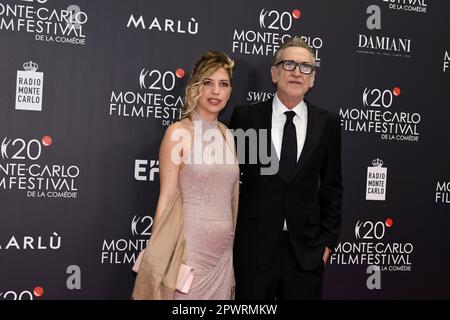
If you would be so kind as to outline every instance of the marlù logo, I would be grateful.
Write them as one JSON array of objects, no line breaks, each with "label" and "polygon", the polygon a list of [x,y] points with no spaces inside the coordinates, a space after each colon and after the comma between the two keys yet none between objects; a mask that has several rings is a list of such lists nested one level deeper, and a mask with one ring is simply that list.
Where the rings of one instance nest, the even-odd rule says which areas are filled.
[{"label": "marl\u00f9 logo", "polygon": [[394,103],[395,99],[401,95],[401,91],[400,87],[395,87],[391,90],[374,88],[376,89],[365,88],[362,95],[362,101],[363,107],[356,108],[340,108],[341,124],[346,132],[361,132],[379,135],[382,140],[406,141],[415,142],[419,142],[419,127],[421,120],[421,116],[419,113],[399,112],[389,110]]},{"label": "marl\u00f9 logo", "polygon": [[385,236],[393,230],[394,222],[392,218],[386,218],[385,221],[357,221],[354,228],[355,240],[353,241],[341,242],[337,244],[330,258],[330,264],[345,265],[375,265],[381,271],[412,271],[412,264],[411,260],[414,249],[413,243],[409,242],[389,242],[384,240]]},{"label": "marl\u00f9 logo", "polygon": [[149,69],[143,68],[139,75],[138,80],[141,91],[139,92],[118,90],[118,91],[113,90],[111,93],[109,108],[109,115],[113,116],[131,118],[149,118],[160,119],[162,125],[168,126],[181,117],[181,108],[184,102],[182,96],[178,94],[177,79],[183,79],[185,75],[184,68],[178,68],[174,71],[162,71],[155,69]]},{"label": "marl\u00f9 logo", "polygon": [[165,32],[183,34],[187,34],[194,35],[198,34],[199,26],[198,28],[198,23],[195,18],[191,18],[188,20],[175,20],[164,18],[153,17],[149,18],[149,17],[144,18],[141,14],[137,19],[137,15],[132,14],[131,13],[126,26],[128,28],[132,28],[140,30]]},{"label": "marl\u00f9 logo", "polygon": [[149,238],[151,235],[151,229],[153,222],[153,218],[150,216],[142,216],[134,215],[131,222],[131,230],[132,234],[135,239],[122,238],[109,240],[105,239],[103,240],[101,256],[101,264],[134,264],[140,251],[146,248]]},{"label": "marl\u00f9 logo", "polygon": [[61,237],[55,231],[49,236],[29,236],[17,237],[13,235],[5,242],[6,244],[0,242],[0,250],[14,250],[12,249],[21,250],[57,250],[61,248]]},{"label": "marl\u00f9 logo", "polygon": [[378,200],[385,201],[386,193],[387,172],[387,168],[382,168],[383,162],[381,159],[377,158],[372,161],[372,167],[367,167],[367,175],[366,196],[366,200]]},{"label": "marl\u00f9 logo", "polygon": [[43,78],[44,74],[41,72],[37,72],[38,64],[31,61],[22,64],[25,71],[17,70],[16,91],[16,97],[15,110],[42,111],[43,83]]},{"label": "marl\u00f9 logo", "polygon": [[[391,56],[409,58],[411,57],[412,47],[411,49],[412,43],[411,39],[390,37],[385,35],[375,34],[368,35],[364,34],[358,34],[358,46],[357,53],[367,54],[387,56]],[[381,30],[381,10],[379,6],[371,5],[367,8],[366,13],[370,15],[367,19],[366,26],[368,30],[373,30],[373,33],[379,33],[375,30]]]},{"label": "marl\u00f9 logo", "polygon": [[[295,9],[290,12],[286,11],[282,12],[272,9],[267,9],[263,8],[259,14],[259,24],[260,30],[256,30],[234,29],[232,45],[232,52],[247,55],[273,56],[280,46],[285,42],[293,36],[289,33],[293,25],[301,16],[301,10]],[[304,35],[300,37],[315,51],[316,66],[320,66],[321,60],[319,56],[319,50],[323,45],[323,40],[319,37]]]},{"label": "marl\u00f9 logo", "polygon": [[427,13],[428,6],[425,0],[383,0],[383,2],[387,5],[389,9],[394,10],[413,13]]},{"label": "marl\u00f9 logo", "polygon": [[21,32],[29,34],[31,33],[35,35],[35,40],[47,42],[52,42],[79,45],[86,45],[86,37],[83,28],[88,20],[88,15],[84,12],[76,5],[71,5],[64,9],[47,8],[43,5],[47,3],[47,0],[26,0],[26,2],[37,3],[37,6],[20,4],[6,4],[0,3],[0,31]]},{"label": "marl\u00f9 logo", "polygon": [[40,141],[36,139],[26,140],[21,138],[11,139],[6,137],[1,141],[0,158],[0,190],[8,190],[11,192],[24,192],[28,198],[64,198],[69,199],[78,197],[78,189],[75,185],[80,172],[79,166],[64,164],[53,164],[43,163],[40,159],[43,151],[43,147],[48,148],[52,145],[52,138],[49,136],[44,136]]}]

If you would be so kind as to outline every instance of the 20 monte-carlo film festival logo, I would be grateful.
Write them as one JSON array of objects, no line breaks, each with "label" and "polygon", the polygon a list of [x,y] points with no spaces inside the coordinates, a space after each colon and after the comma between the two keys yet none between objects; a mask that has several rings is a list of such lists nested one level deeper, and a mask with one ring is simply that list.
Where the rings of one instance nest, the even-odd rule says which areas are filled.
[{"label": "20 monte-carlo film festival logo", "polygon": [[153,222],[153,218],[149,215],[142,216],[135,214],[131,220],[130,227],[133,238],[115,238],[103,239],[101,250],[101,256],[100,258],[101,264],[134,264],[140,251],[146,248],[148,242],[151,235],[151,229]]},{"label": "20 monte-carlo film festival logo", "polygon": [[5,137],[1,140],[0,157],[0,190],[22,193],[30,198],[61,198],[72,199],[78,197],[78,192],[77,181],[81,172],[77,165],[65,162],[63,163],[52,163],[41,160],[43,153],[50,152],[54,145],[52,136],[46,135],[39,139],[34,138],[28,139],[20,137]]},{"label": "20 monte-carlo film festival logo", "polygon": [[77,4],[72,4],[65,8],[55,8],[54,6],[59,3],[55,0],[51,1],[45,0],[27,0],[23,1],[10,1],[6,4],[0,2],[0,32],[19,32],[34,35],[34,40],[65,45],[85,45],[87,39],[84,28],[88,20],[88,15]]},{"label": "20 monte-carlo film festival logo", "polygon": [[[322,37],[303,34],[295,34],[299,29],[298,25],[301,20],[302,14],[301,10],[297,8],[292,9],[292,11],[282,11],[274,9],[269,9],[263,8],[259,11],[259,15],[254,17],[255,28],[252,29],[236,27],[233,31],[233,36],[231,44],[231,49],[233,53],[237,54],[261,56],[273,56],[280,46],[289,39],[295,35],[300,36],[315,52],[316,65],[319,66],[321,62],[320,51],[324,44]],[[259,30],[256,26],[257,22],[259,25]]]},{"label": "20 monte-carlo film festival logo", "polygon": [[351,134],[357,134],[362,133],[379,136],[381,140],[408,142],[418,142],[420,135],[420,125],[422,118],[420,113],[416,112],[408,112],[393,110],[394,106],[399,105],[397,101],[402,93],[401,88],[397,86],[391,89],[379,88],[364,88],[362,95],[362,107],[356,107],[340,108],[339,113],[341,117],[341,124],[345,131]]},{"label": "20 monte-carlo film festival logo", "polygon": [[[330,264],[343,265],[363,265],[367,266],[374,265],[381,271],[400,272],[407,272],[412,271],[413,264],[412,259],[415,244],[411,241],[389,240],[396,237],[396,229],[393,217],[389,217],[383,220],[357,220],[354,226],[354,235],[355,239],[352,241],[342,241],[337,244],[330,258]],[[396,224],[401,226],[401,223]]]},{"label": "20 monte-carlo film festival logo", "polygon": [[109,116],[114,117],[138,119],[147,119],[151,118],[160,120],[162,126],[168,126],[181,117],[181,109],[184,102],[179,87],[184,85],[185,70],[179,66],[175,71],[169,70],[162,70],[155,68],[142,68],[137,79],[141,91],[123,90],[112,90],[110,97],[109,108]]}]

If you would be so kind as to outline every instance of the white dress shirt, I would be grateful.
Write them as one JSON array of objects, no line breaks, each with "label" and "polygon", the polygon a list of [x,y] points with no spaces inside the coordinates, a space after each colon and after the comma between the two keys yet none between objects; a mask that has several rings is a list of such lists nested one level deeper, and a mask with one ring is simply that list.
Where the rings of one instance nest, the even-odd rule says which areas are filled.
[{"label": "white dress shirt", "polygon": [[[294,111],[296,115],[294,116],[293,121],[296,129],[297,145],[297,161],[301,154],[305,141],[307,129],[307,105],[303,100],[297,105],[292,109],[288,109],[279,99],[277,95],[275,95],[273,100],[272,107],[272,122],[271,135],[272,143],[277,153],[278,159],[280,159],[281,153],[281,147],[282,143],[283,131],[286,120],[286,116],[283,112],[290,111]],[[283,230],[287,230],[286,220],[285,219]]]}]

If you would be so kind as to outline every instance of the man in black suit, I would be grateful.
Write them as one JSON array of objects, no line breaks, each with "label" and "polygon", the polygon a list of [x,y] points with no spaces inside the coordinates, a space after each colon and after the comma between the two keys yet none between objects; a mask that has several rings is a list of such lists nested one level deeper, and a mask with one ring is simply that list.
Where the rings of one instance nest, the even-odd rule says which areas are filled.
[{"label": "man in black suit", "polygon": [[[235,107],[229,126],[235,131],[242,175],[239,208],[234,248],[234,257],[237,299],[320,299],[324,267],[340,233],[343,186],[341,168],[341,130],[340,119],[337,114],[321,109],[304,100],[304,96],[314,84],[315,72],[315,60],[313,51],[302,39],[295,37],[283,44],[276,53],[271,71],[272,80],[277,86],[276,95],[268,101],[249,106]],[[266,174],[267,163],[260,158],[254,163],[249,163],[256,144],[259,154],[262,148],[268,150],[270,158],[280,163],[276,174]],[[239,130],[257,132],[257,143],[246,141],[243,149],[239,149]],[[268,134],[264,142],[264,129]]]}]

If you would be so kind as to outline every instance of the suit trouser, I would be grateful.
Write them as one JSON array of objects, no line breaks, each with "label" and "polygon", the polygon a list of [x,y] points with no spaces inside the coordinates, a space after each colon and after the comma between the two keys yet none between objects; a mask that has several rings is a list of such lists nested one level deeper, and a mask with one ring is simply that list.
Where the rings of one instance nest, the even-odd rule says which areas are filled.
[{"label": "suit trouser", "polygon": [[288,232],[284,231],[283,234],[282,257],[281,261],[274,262],[274,267],[269,270],[261,270],[257,268],[237,266],[235,267],[236,287],[236,300],[250,299],[267,300],[296,300],[321,299],[324,267],[323,263],[320,267],[315,269],[306,271],[299,264],[289,237]]}]

